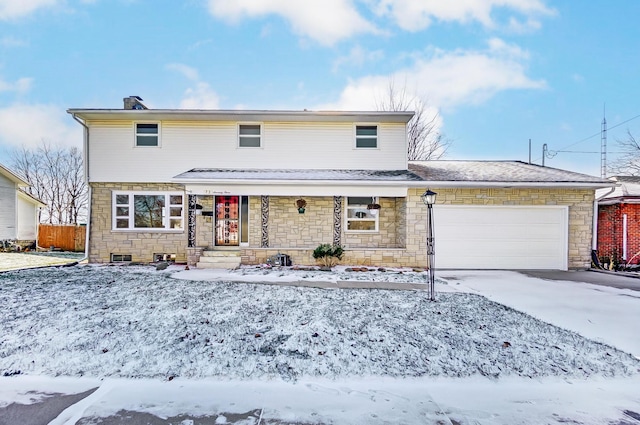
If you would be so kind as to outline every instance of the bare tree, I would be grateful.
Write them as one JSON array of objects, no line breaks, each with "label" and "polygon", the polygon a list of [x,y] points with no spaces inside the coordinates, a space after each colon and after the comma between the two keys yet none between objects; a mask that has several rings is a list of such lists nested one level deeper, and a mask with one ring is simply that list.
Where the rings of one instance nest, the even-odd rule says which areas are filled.
[{"label": "bare tree", "polygon": [[40,221],[52,224],[78,224],[79,220],[86,219],[87,195],[87,186],[83,173],[83,160],[81,151],[74,147],[68,148],[54,147],[43,141],[41,145],[35,149],[22,148],[11,153],[11,164],[14,169],[22,174],[31,186],[26,189],[28,193],[44,202],[47,206],[41,211]]},{"label": "bare tree", "polygon": [[399,90],[395,86],[394,82],[391,81],[383,99],[375,102],[377,109],[383,111],[414,111],[414,116],[409,122],[407,128],[407,137],[408,141],[407,152],[409,161],[416,160],[434,160],[439,159],[444,156],[451,142],[440,133],[437,126],[439,115],[437,112],[430,116],[423,102],[417,97],[408,94],[405,87]]},{"label": "bare tree", "polygon": [[640,176],[640,143],[629,130],[626,139],[616,141],[621,154],[610,166],[610,171],[615,174],[619,174],[636,176]]}]

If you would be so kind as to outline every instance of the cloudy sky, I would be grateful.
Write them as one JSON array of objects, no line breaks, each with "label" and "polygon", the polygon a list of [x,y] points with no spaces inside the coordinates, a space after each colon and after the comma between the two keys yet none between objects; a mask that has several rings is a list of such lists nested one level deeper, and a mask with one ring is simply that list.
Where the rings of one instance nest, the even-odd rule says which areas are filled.
[{"label": "cloudy sky", "polygon": [[617,139],[624,139],[629,130],[640,137],[640,41],[638,26],[640,3],[636,0],[563,0],[235,0],[0,0],[0,162],[7,162],[11,149],[39,145],[43,140],[53,144],[81,146],[81,128],[65,111],[69,108],[121,108],[123,96],[140,95],[151,108],[292,109],[375,109],[390,83],[421,99],[431,113],[438,113],[440,130],[452,143],[447,159],[528,159],[528,139],[532,139],[533,161],[540,163],[543,142],[555,156],[546,160],[546,165],[600,175],[600,131],[606,103],[609,160],[615,157]]}]

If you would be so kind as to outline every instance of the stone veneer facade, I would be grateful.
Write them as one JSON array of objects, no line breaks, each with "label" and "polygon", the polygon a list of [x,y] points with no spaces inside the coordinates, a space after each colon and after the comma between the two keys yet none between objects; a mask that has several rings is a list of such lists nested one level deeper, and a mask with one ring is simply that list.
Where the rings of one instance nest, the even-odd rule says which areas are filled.
[{"label": "stone veneer facade", "polygon": [[[239,247],[243,264],[263,264],[269,256],[279,253],[289,254],[294,264],[315,264],[312,254],[314,248],[321,243],[332,243],[334,239],[333,229],[334,207],[333,197],[303,197],[307,202],[305,214],[298,213],[296,202],[299,197],[269,197],[268,221],[266,231],[269,243],[267,247],[262,247],[262,213],[260,196],[249,196],[249,245]],[[344,218],[340,236],[341,243],[346,249],[342,264],[396,267],[422,267],[426,265],[426,208],[419,197],[425,189],[410,188],[406,198],[380,198],[379,232],[372,234],[345,231]],[[435,208],[440,204],[467,205],[565,205],[569,207],[569,268],[580,269],[590,266],[594,189],[555,189],[517,188],[511,189],[475,188],[471,189],[433,188],[439,194]],[[154,253],[176,253],[176,261],[185,263],[187,256],[187,220],[185,195],[185,231],[180,233],[115,231],[111,230],[112,190],[174,191],[183,189],[181,185],[163,184],[118,184],[92,183],[92,210],[89,261],[94,262],[109,262],[111,254],[131,254],[133,261],[151,262]],[[211,217],[196,216],[196,245],[212,247],[213,243],[213,223]]]},{"label": "stone veneer facade", "polygon": [[[133,262],[152,262],[154,253],[176,254],[176,262],[187,262],[187,234],[186,229],[182,232],[167,232],[157,231],[153,232],[112,230],[112,191],[160,191],[164,192],[175,191],[184,191],[184,186],[172,184],[153,184],[91,183],[91,218],[89,232],[89,262],[105,263],[111,261],[111,254],[131,254]],[[184,211],[186,212],[187,201],[185,195],[183,199]],[[185,212],[184,219],[185,228],[187,217]]]}]

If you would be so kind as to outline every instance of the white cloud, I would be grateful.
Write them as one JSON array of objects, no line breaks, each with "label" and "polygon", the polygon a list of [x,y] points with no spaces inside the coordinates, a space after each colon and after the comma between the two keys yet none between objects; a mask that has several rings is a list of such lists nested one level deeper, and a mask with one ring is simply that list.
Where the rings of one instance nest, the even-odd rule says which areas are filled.
[{"label": "white cloud", "polygon": [[5,108],[0,109],[0,143],[10,148],[18,148],[22,146],[29,148],[35,148],[45,141],[54,145],[82,147],[82,131],[81,126],[73,121],[63,108],[56,105],[42,104],[16,104]]},{"label": "white cloud", "polygon": [[[486,27],[492,27],[496,25],[491,15],[494,9],[503,8],[513,10],[528,17],[543,15],[552,15],[556,12],[545,5],[542,0],[459,0],[453,1],[431,0],[379,0],[375,8],[376,13],[381,16],[390,16],[397,24],[401,28],[408,31],[417,31],[427,28],[435,20],[447,22],[458,22],[464,24],[472,22],[478,22]],[[536,26],[536,21],[532,19],[528,26]],[[516,26],[516,21],[512,21],[512,25]]]},{"label": "white cloud", "polygon": [[278,15],[288,21],[295,33],[314,40],[323,45],[332,45],[338,41],[358,34],[379,32],[374,25],[362,17],[350,0],[237,0],[233,1],[223,0],[209,0],[209,11],[214,16],[232,22],[237,22],[246,17],[251,18],[273,15]]},{"label": "white cloud", "polygon": [[368,51],[358,45],[352,48],[348,55],[340,57],[334,61],[333,70],[335,73],[341,66],[356,66],[360,67],[369,62],[377,62],[384,58],[384,52],[381,50]]},{"label": "white cloud", "polygon": [[171,63],[166,66],[167,69],[178,72],[193,83],[195,86],[186,89],[183,98],[180,103],[180,108],[187,109],[219,109],[219,97],[208,83],[201,81],[198,70],[192,67],[178,63]]},{"label": "white cloud", "polygon": [[7,36],[0,38],[0,46],[5,47],[19,47],[26,46],[27,42],[24,41],[16,38],[12,36]]},{"label": "white cloud", "polygon": [[427,104],[440,109],[450,109],[466,104],[478,104],[483,102],[502,91],[521,89],[545,89],[547,83],[543,80],[533,80],[526,75],[526,59],[529,54],[515,46],[504,43],[492,38],[486,51],[469,51],[461,50],[449,52],[435,51],[428,55],[417,57],[412,65],[391,75],[371,75],[350,82],[341,94],[340,99],[335,103],[323,105],[322,109],[375,109],[376,101],[386,94],[390,81],[404,81],[408,94],[415,94]]},{"label": "white cloud", "polygon": [[8,20],[22,17],[28,15],[41,8],[52,6],[57,4],[59,0],[0,0],[0,20]]},{"label": "white cloud", "polygon": [[177,71],[188,79],[194,81],[199,81],[199,75],[198,71],[194,68],[183,64],[177,63],[171,63],[165,67],[170,70]]},{"label": "white cloud", "polygon": [[201,82],[197,82],[195,88],[188,88],[185,92],[184,97],[179,106],[184,109],[219,109],[219,96],[211,88],[208,83]]},{"label": "white cloud", "polygon": [[31,78],[21,78],[12,83],[0,79],[0,92],[11,92],[24,93],[30,90],[32,85],[33,79]]}]

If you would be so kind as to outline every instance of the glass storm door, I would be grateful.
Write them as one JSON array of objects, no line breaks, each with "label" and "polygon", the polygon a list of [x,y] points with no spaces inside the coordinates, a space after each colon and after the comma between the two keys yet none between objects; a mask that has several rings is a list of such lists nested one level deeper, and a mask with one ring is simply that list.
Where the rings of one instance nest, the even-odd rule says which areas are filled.
[{"label": "glass storm door", "polygon": [[215,215],[216,219],[215,230],[215,246],[239,246],[239,196],[215,196]]}]

